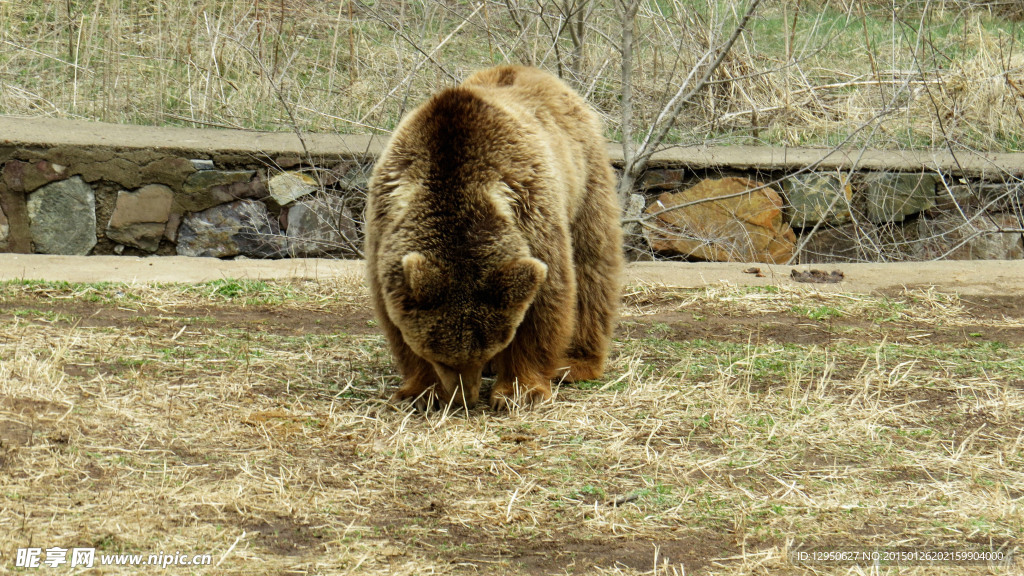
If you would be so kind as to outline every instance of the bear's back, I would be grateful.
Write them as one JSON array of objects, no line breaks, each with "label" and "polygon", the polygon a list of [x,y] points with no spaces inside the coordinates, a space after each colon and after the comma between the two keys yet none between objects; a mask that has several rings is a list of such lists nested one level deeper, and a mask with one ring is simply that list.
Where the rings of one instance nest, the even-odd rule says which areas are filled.
[{"label": "bear's back", "polygon": [[[516,207],[539,202],[556,214],[573,212],[585,186],[589,158],[585,148],[593,146],[595,118],[582,100],[551,74],[527,67],[507,66],[477,72],[459,86],[443,89],[401,121],[374,170],[366,219],[388,221],[406,205],[410,193],[431,195],[431,202],[454,210],[480,202]],[[508,197],[495,203],[494,191],[503,191]]]},{"label": "bear's back", "polygon": [[[459,86],[445,89],[404,117],[374,169],[367,204],[367,256],[374,268],[378,250],[386,252],[390,260],[428,244],[445,254],[478,254],[455,249],[469,243],[496,243],[494,248],[503,254],[530,253],[549,261],[568,261],[571,248],[570,225],[586,201],[586,191],[591,180],[607,178],[610,168],[599,122],[585,102],[556,77],[540,70],[517,66],[505,66],[477,72]],[[561,275],[563,266],[555,266],[552,272]]]},{"label": "bear's back", "polygon": [[497,105],[515,106],[521,114],[529,115],[541,122],[549,133],[559,132],[576,144],[591,145],[595,135],[601,139],[601,125],[596,115],[580,96],[555,76],[538,69],[522,66],[501,66],[476,72],[462,83],[463,87],[477,88]]},{"label": "bear's back", "polygon": [[[573,178],[573,168],[606,158],[589,158],[588,149],[594,148],[595,138],[601,143],[596,147],[604,153],[599,120],[584,101],[556,77],[537,69],[519,66],[503,66],[476,72],[457,87],[445,88],[411,113],[401,122],[392,137],[392,147],[384,156],[397,158],[403,171],[419,161],[436,174],[439,168],[450,172],[444,176],[478,180],[487,173],[499,172],[502,179],[513,181],[558,165],[556,178]],[[570,188],[579,188],[583,182],[570,182]]]}]

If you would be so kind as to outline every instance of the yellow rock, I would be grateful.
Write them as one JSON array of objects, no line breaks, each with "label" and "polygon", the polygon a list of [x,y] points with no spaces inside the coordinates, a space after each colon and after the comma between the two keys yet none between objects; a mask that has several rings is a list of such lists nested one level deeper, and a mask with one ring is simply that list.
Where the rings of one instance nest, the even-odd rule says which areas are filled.
[{"label": "yellow rock", "polygon": [[685,191],[663,194],[645,211],[644,231],[652,248],[660,253],[684,255],[707,261],[785,263],[792,257],[795,246],[795,233],[782,219],[783,200],[775,190],[752,180],[732,177],[716,180],[706,180]]}]

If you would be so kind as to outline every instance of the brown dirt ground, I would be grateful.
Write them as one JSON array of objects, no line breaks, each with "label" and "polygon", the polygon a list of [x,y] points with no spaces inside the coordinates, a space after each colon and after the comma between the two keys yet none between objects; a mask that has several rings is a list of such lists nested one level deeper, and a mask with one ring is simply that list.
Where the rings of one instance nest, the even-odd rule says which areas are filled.
[{"label": "brown dirt ground", "polygon": [[[995,328],[984,319],[1024,322],[1024,299],[1020,298],[1021,282],[1004,282],[1008,267],[1004,262],[1001,269],[963,265],[932,279],[940,286],[961,274],[974,279],[960,301],[969,316],[980,320],[978,324],[943,325],[911,319],[888,323],[846,314],[817,321],[792,310],[747,315],[730,307],[702,308],[699,315],[679,305],[679,299],[645,299],[642,310],[629,311],[629,301],[618,329],[618,338],[655,336],[677,342],[705,339],[740,343],[765,342],[828,346],[842,342],[871,344],[879,341],[948,344],[987,341],[1024,345],[1024,330],[1007,327]],[[496,558],[515,561],[524,574],[585,573],[590,567],[619,565],[639,570],[651,570],[653,544],[660,548],[660,557],[685,562],[690,569],[700,571],[704,559],[726,556],[737,551],[728,529],[704,532],[699,536],[666,534],[659,543],[626,539],[584,540],[569,534],[497,540],[446,519],[443,489],[430,488],[435,479],[423,478],[419,490],[411,489],[376,526],[393,540],[402,540],[406,525],[431,528],[411,546],[433,552],[453,564],[465,563],[483,568]],[[167,307],[145,313],[119,308],[115,304],[71,299],[50,301],[48,308],[54,323],[88,327],[116,327],[128,325],[147,328],[154,337],[171,337],[188,319],[201,318],[210,326],[284,335],[376,333],[369,306],[345,305],[329,310],[280,309],[262,304],[241,309],[237,304]],[[260,533],[256,543],[274,554],[299,556],[315,553],[320,537],[315,527],[290,517],[267,518],[260,522],[198,508],[190,513],[201,521],[235,524],[246,530]],[[107,260],[79,259],[79,267],[34,268],[31,277],[51,279],[119,278],[117,270],[102,269]],[[645,272],[655,271],[655,282],[678,284],[694,283],[693,278],[719,270],[740,274],[736,269],[679,264],[680,280],[673,283],[664,266],[641,268],[640,281]],[[17,311],[41,306],[38,299],[13,298],[0,304],[0,322],[14,321]],[[127,369],[123,366],[79,366],[72,364],[63,367],[70,376]],[[305,268],[315,273],[352,274],[352,266],[328,262]],[[8,401],[0,396],[0,406],[12,412],[60,413],[59,407],[3,405]],[[11,430],[4,441],[16,444],[31,437],[32,430]],[[357,459],[356,453],[340,445],[329,457],[333,459]],[[903,291],[889,283],[871,291],[898,297]],[[208,261],[217,278],[225,274],[223,261]],[[530,436],[507,438],[510,445],[530,444]],[[197,273],[192,261],[182,274],[190,279]],[[1004,294],[990,294],[997,276]],[[458,540],[464,546],[452,549],[439,544]],[[297,269],[295,263],[280,263],[281,268]],[[211,475],[224,473],[211,466]],[[898,277],[916,277],[912,271]],[[10,278],[10,268],[0,268]],[[860,273],[847,271],[847,278]],[[189,454],[178,454],[186,462]]]},{"label": "brown dirt ground", "polygon": [[[663,307],[651,302],[640,315],[622,317],[617,328],[617,338],[657,336],[676,341],[703,339],[737,343],[760,342],[824,346],[842,341],[872,343],[884,337],[891,343],[948,344],[994,341],[1017,345],[1024,344],[1024,331],[1014,327],[993,326],[983,320],[1024,321],[1024,299],[1017,296],[967,296],[960,300],[967,314],[979,320],[979,324],[935,325],[930,322],[907,320],[889,324],[872,319],[846,315],[825,320],[813,320],[795,311],[761,312],[753,316],[724,307],[720,309],[702,309],[700,314],[677,308],[674,301]],[[368,303],[361,307],[343,306],[326,314],[320,310],[287,309],[266,305],[240,307],[236,304],[172,307],[155,310],[150,314],[114,306],[108,303],[77,300],[53,300],[46,309],[57,317],[55,322],[84,327],[116,327],[130,324],[139,328],[166,329],[171,335],[184,323],[197,319],[222,329],[234,329],[279,335],[328,334],[366,335],[380,332],[373,324],[373,312]],[[38,300],[14,298],[0,304],[0,321],[14,318],[14,311],[38,306]]]},{"label": "brown dirt ground", "polygon": [[[484,568],[497,560],[515,564],[522,574],[586,573],[589,568],[618,566],[638,570],[651,570],[655,545],[661,562],[682,562],[697,574],[707,568],[706,559],[733,555],[739,552],[727,526],[721,531],[666,535],[657,542],[627,539],[581,539],[569,534],[497,539],[448,520],[445,510],[444,489],[436,479],[426,477],[418,479],[402,478],[406,494],[375,522],[376,529],[393,541],[401,541],[420,550],[432,550],[442,561]],[[817,322],[792,311],[763,313],[751,318],[726,309],[702,309],[703,315],[677,309],[677,299],[647,300],[642,313],[624,317],[618,329],[618,338],[655,336],[674,341],[705,339],[741,343],[753,341],[828,347],[829,343],[874,343],[885,337],[891,342],[936,343],[977,342],[981,331],[985,340],[1024,344],[1024,331],[1009,329],[991,330],[991,326],[940,326],[911,320],[888,324],[847,315]],[[172,337],[182,324],[200,318],[211,327],[284,335],[319,334],[374,334],[371,308],[347,305],[329,313],[289,309],[284,312],[272,306],[249,306],[242,309],[236,304],[166,307],[147,315],[108,303],[77,300],[52,300],[47,311],[55,315],[54,323],[86,327],[144,327],[153,338]],[[302,557],[316,553],[323,537],[314,526],[292,517],[265,518],[260,521],[198,507],[189,514],[203,522],[229,524],[258,535],[254,542],[272,555]],[[973,317],[1024,321],[1024,302],[1015,296],[966,297],[961,302]],[[114,374],[129,368],[115,364],[82,366],[69,363],[62,368],[71,377]],[[40,309],[40,300],[14,298],[0,304],[0,322],[14,321],[17,310]],[[8,399],[0,397],[0,406],[10,412],[61,413],[57,406],[8,404]],[[327,462],[359,460],[355,449],[348,450],[343,443],[324,457]],[[15,445],[29,441],[32,429],[6,431],[4,441]],[[508,436],[512,451],[535,440],[530,435]],[[288,420],[288,414],[254,414],[253,427],[265,420]],[[203,460],[177,445],[171,450],[184,462]],[[922,410],[946,401],[945,397],[923,398]],[[423,530],[409,541],[407,527],[416,526]],[[209,467],[209,474],[222,480],[225,471]],[[646,441],[658,448],[664,441],[654,436]],[[711,453],[721,448],[711,444],[697,448]],[[746,540],[747,546],[781,544]],[[103,483],[102,472],[88,480]],[[813,453],[807,455],[808,465],[815,465]],[[443,546],[452,542],[460,542],[460,547]]]}]

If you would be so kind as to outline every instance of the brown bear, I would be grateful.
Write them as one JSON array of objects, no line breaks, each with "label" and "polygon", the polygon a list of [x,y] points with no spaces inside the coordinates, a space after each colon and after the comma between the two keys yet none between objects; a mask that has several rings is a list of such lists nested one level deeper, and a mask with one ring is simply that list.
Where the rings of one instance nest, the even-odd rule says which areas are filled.
[{"label": "brown bear", "polygon": [[413,399],[472,406],[478,399],[482,373],[486,366],[496,373],[489,404],[495,408],[546,401],[551,395],[550,379],[561,372],[570,380],[594,379],[602,375],[618,308],[623,253],[619,206],[614,193],[614,179],[598,117],[577,94],[555,77],[540,70],[516,65],[478,71],[459,86],[443,90],[402,119],[373,170],[367,199],[365,256],[374,306],[404,380],[393,400]]}]

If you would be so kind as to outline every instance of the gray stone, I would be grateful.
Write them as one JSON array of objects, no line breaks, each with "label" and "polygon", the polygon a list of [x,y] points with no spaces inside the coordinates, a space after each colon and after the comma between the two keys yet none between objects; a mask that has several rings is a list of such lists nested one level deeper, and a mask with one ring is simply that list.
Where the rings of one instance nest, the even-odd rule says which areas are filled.
[{"label": "gray stone", "polygon": [[813,227],[818,224],[843,224],[851,219],[850,205],[852,200],[852,187],[847,178],[836,174],[818,173],[803,173],[786,178],[781,183],[787,206],[786,211],[792,227],[797,228]]},{"label": "gray stone", "polygon": [[984,202],[979,189],[975,186],[968,186],[962,181],[957,184],[952,184],[948,187],[940,183],[936,187],[936,200],[933,212],[939,213],[951,211],[956,211],[958,207],[965,210],[970,209],[974,210],[980,207]]},{"label": "gray stone", "polygon": [[319,198],[300,201],[288,208],[286,225],[289,254],[294,257],[308,257],[330,255],[355,254],[353,248],[359,245],[358,227],[350,211],[341,199],[333,196],[324,196]]},{"label": "gray stone", "polygon": [[177,253],[184,256],[227,257],[239,255],[262,258],[277,258],[284,254],[284,244],[277,221],[271,217],[262,203],[251,200],[239,200],[185,216],[178,230]]},{"label": "gray stone", "polygon": [[9,235],[10,229],[8,220],[5,214],[0,207],[0,243],[6,244],[7,239]]},{"label": "gray stone", "polygon": [[863,179],[867,216],[870,221],[879,224],[887,222],[901,222],[908,216],[919,213],[934,207],[936,196],[935,189],[936,177],[926,173],[916,174],[875,172],[866,174]]},{"label": "gray stone", "polygon": [[975,212],[979,210],[984,210],[992,212],[1013,211],[1019,210],[1024,198],[1024,183],[994,183],[976,182],[969,184],[961,180],[957,183],[952,183],[948,187],[940,183],[937,188],[937,193],[935,211],[939,213],[962,210],[966,212]]},{"label": "gray stone", "polygon": [[157,250],[171,212],[173,193],[168,187],[153,183],[134,192],[119,191],[114,209],[106,230],[106,236],[113,241],[152,252]]},{"label": "gray stone", "polygon": [[373,165],[368,165],[354,164],[337,179],[336,184],[337,188],[344,190],[357,190],[366,191],[368,188],[368,182]]},{"label": "gray stone", "polygon": [[114,209],[108,226],[116,227],[134,223],[165,223],[170,213],[174,195],[169,187],[158,184],[151,184],[132,192],[121,190],[118,194]]},{"label": "gray stone", "polygon": [[1024,246],[1020,232],[1001,233],[994,231],[1002,229],[1021,229],[1021,224],[1014,214],[995,213],[972,218],[969,222],[958,214],[943,215],[936,218],[922,218],[918,220],[919,238],[919,256],[923,259],[974,260],[1014,260],[1024,258]]},{"label": "gray stone", "polygon": [[624,246],[626,258],[630,261],[653,261],[653,254],[642,231],[640,222],[646,205],[646,197],[640,194],[631,194],[627,198],[623,213],[623,219],[627,222],[623,223]]},{"label": "gray stone", "polygon": [[182,186],[182,192],[175,199],[180,212],[198,212],[217,205],[245,198],[259,198],[266,195],[266,186],[260,180],[252,180],[255,175],[255,171],[236,171],[200,170],[189,175]]},{"label": "gray stone", "polygon": [[855,226],[849,225],[835,228],[822,226],[812,234],[808,232],[799,236],[797,243],[799,250],[796,263],[802,264],[817,263],[853,262],[863,260],[861,252],[861,245],[857,238]]},{"label": "gray stone", "polygon": [[[354,175],[356,173],[366,173],[357,162],[341,162],[331,167],[327,168],[321,167],[316,169],[316,177],[322,186],[327,187],[332,187],[345,179],[347,184],[353,183],[358,184],[358,179]],[[347,188],[344,184],[340,188]],[[348,176],[351,172],[353,176]],[[281,168],[286,168],[282,165]]]},{"label": "gray stone", "polygon": [[197,170],[188,177],[184,183],[183,190],[186,194],[196,194],[201,193],[213,187],[228,185],[241,182],[248,182],[255,175],[255,171],[247,170],[224,171],[218,170]]},{"label": "gray stone", "polygon": [[195,171],[213,170],[216,168],[212,160],[206,159],[191,159],[190,162],[193,167]]},{"label": "gray stone", "polygon": [[117,229],[107,229],[106,234],[107,238],[117,243],[135,247],[148,252],[155,252],[158,248],[165,231],[166,223],[136,223],[123,226]]},{"label": "gray stone", "polygon": [[48,184],[32,193],[29,197],[27,203],[30,231],[36,252],[45,254],[86,255],[97,244],[96,228],[95,199],[94,190],[78,176],[69,179]]},{"label": "gray stone", "polygon": [[637,188],[646,192],[675,190],[681,187],[686,173],[685,169],[676,169],[664,168],[662,169],[649,169],[642,175],[637,184]]},{"label": "gray stone", "polygon": [[300,157],[291,155],[278,156],[274,161],[274,166],[279,169],[284,170],[290,169],[302,163],[302,159]]},{"label": "gray stone", "polygon": [[811,237],[809,230],[799,237],[797,244],[802,246],[798,255],[798,263],[881,262],[919,260],[919,242],[917,221],[908,224],[892,223],[877,225],[862,220],[859,224],[850,223],[835,227],[823,226],[818,228]]},{"label": "gray stone", "polygon": [[270,178],[267,184],[270,195],[280,206],[284,206],[302,197],[310,194],[316,191],[318,187],[317,181],[307,174],[296,172],[286,172],[274,176]]}]

